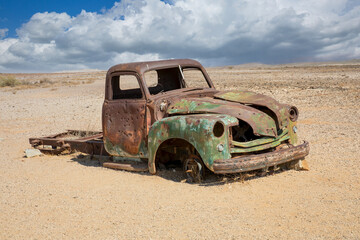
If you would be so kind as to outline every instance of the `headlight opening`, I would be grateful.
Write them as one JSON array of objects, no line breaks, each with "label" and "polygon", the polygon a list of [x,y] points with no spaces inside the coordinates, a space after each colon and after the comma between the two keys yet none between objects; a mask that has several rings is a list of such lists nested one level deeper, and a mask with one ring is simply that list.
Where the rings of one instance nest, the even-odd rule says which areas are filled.
[{"label": "headlight opening", "polygon": [[213,133],[215,137],[219,137],[223,136],[225,129],[225,128],[222,122],[219,121],[215,123],[213,129]]}]

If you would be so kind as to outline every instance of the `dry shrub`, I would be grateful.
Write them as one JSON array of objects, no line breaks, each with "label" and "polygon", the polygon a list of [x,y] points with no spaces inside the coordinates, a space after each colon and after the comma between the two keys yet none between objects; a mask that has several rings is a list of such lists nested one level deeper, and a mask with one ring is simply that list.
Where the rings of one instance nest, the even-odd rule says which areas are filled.
[{"label": "dry shrub", "polygon": [[53,81],[48,78],[43,78],[38,82],[41,84],[49,84],[50,85],[54,84],[54,81]]},{"label": "dry shrub", "polygon": [[86,84],[90,84],[95,82],[95,79],[89,79],[84,83]]},{"label": "dry shrub", "polygon": [[21,84],[21,82],[17,80],[14,76],[8,75],[9,76],[4,75],[6,76],[0,76],[0,87],[13,87]]},{"label": "dry shrub", "polygon": [[13,76],[11,75],[0,75],[0,87],[11,87],[17,89],[17,90],[22,89],[32,88],[39,87],[47,87],[51,86],[55,84],[56,83],[48,78],[43,78],[39,80],[35,81],[23,80],[19,80]]}]

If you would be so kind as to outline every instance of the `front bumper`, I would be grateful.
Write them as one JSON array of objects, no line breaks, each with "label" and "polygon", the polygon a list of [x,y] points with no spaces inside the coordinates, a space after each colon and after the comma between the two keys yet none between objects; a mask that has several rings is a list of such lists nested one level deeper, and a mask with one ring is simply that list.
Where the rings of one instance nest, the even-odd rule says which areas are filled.
[{"label": "front bumper", "polygon": [[296,160],[302,159],[309,154],[310,147],[308,142],[304,142],[303,144],[297,146],[266,153],[258,154],[245,155],[236,157],[229,159],[225,159],[215,160],[213,164],[213,169],[214,173],[220,174],[233,173],[237,173],[251,171],[265,168],[277,165]]}]

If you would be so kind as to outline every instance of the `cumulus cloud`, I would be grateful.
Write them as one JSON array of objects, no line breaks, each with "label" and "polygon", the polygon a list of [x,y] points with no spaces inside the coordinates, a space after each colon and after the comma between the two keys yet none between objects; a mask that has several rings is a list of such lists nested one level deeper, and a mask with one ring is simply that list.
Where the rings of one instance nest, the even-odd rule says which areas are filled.
[{"label": "cumulus cloud", "polygon": [[43,13],[37,13],[32,16],[29,22],[25,23],[21,28],[16,31],[20,39],[34,43],[48,43],[55,39],[57,36],[62,34],[71,25],[72,21],[71,17],[65,13],[58,13],[52,12],[50,13],[47,12]]},{"label": "cumulus cloud", "polygon": [[8,30],[7,28],[3,28],[5,29],[0,29],[0,39],[2,39],[6,37]]},{"label": "cumulus cloud", "polygon": [[302,61],[337,60],[360,58],[360,4],[352,0],[321,0],[317,1],[263,0],[256,1],[240,0],[217,1],[213,0],[169,0],[164,2],[159,0],[123,0],[114,3],[113,7],[99,13],[83,11],[76,16],[70,16],[66,13],[45,12],[35,14],[17,30],[18,38],[6,38],[7,29],[0,29],[0,71],[24,71],[28,72],[68,70],[87,68],[106,69],[112,65],[124,62],[176,58],[196,58],[206,65],[238,64],[248,62],[279,63]]}]

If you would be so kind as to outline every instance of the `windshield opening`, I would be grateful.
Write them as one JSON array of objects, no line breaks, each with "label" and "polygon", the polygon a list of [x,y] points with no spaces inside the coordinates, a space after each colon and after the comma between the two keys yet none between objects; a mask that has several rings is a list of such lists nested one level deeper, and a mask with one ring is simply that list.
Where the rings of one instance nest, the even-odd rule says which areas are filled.
[{"label": "windshield opening", "polygon": [[203,73],[200,69],[196,68],[183,68],[179,67],[163,69],[155,70],[147,72],[144,75],[146,84],[148,88],[151,95],[155,95],[160,93],[174,90],[179,89],[194,89],[194,88],[198,89],[211,88],[207,81]]}]

